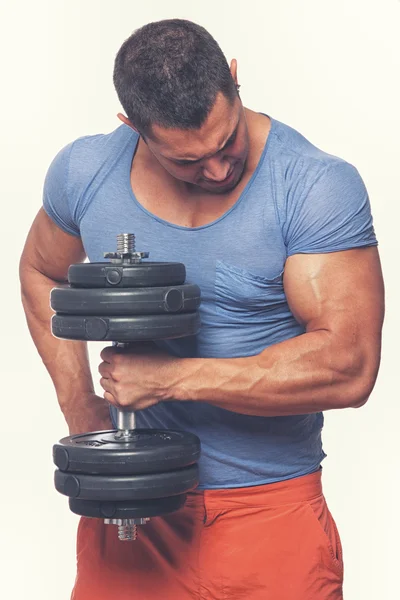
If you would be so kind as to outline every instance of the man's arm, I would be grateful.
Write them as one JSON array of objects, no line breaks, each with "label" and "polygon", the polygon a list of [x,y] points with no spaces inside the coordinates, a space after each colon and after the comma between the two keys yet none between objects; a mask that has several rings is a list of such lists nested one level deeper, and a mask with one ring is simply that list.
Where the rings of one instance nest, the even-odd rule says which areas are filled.
[{"label": "man's arm", "polygon": [[20,278],[23,304],[30,332],[40,355],[53,381],[61,409],[66,419],[71,433],[110,428],[111,424],[107,405],[104,400],[95,396],[92,379],[89,366],[86,343],[60,340],[52,336],[50,323],[52,312],[49,301],[51,288],[66,282],[69,264],[85,260],[85,253],[80,238],[64,233],[47,215],[41,208],[29,232],[20,262]]},{"label": "man's arm", "polygon": [[366,402],[374,386],[380,362],[381,334],[384,312],[384,292],[378,250],[374,247],[327,254],[291,256],[287,261],[284,278],[284,285],[290,308],[297,320],[305,326],[307,333],[268,348],[257,356],[241,359],[182,360],[179,367],[183,374],[172,390],[172,396],[182,399],[201,399],[226,409],[247,414],[270,416],[305,414],[337,408],[358,407]]},{"label": "man's arm", "polygon": [[279,416],[312,413],[337,408],[358,407],[366,402],[374,386],[380,362],[381,334],[384,312],[384,291],[378,251],[374,246],[327,254],[300,254],[289,257],[285,266],[284,285],[290,307],[296,319],[305,326],[307,333],[269,347],[256,356],[230,359],[173,358],[159,352],[142,355],[120,355],[111,347],[102,352],[103,363],[99,367],[106,399],[117,405],[140,409],[162,400],[204,401],[234,412],[262,416]]}]

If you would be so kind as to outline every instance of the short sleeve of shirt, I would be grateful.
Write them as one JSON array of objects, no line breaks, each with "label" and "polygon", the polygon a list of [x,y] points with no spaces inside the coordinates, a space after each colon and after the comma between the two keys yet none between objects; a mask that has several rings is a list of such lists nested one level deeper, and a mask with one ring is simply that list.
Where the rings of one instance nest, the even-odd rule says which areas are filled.
[{"label": "short sleeve of shirt", "polygon": [[288,199],[285,233],[285,240],[288,256],[300,253],[327,253],[365,246],[377,245],[368,193],[361,177],[356,168],[349,163],[342,161],[337,163],[326,166],[308,186],[304,186],[302,191],[293,192],[293,197]]},{"label": "short sleeve of shirt", "polygon": [[69,168],[70,156],[73,144],[73,142],[60,151],[53,160],[49,168],[45,179],[43,193],[43,208],[50,218],[65,232],[75,236],[80,236],[79,228],[73,217],[73,212],[71,209],[71,201],[69,191]]}]

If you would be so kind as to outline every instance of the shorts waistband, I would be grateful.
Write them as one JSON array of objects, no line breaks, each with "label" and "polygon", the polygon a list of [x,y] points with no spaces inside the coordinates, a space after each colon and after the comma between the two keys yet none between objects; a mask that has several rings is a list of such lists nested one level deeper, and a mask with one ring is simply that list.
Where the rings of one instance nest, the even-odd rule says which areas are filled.
[{"label": "shorts waistband", "polygon": [[322,495],[322,468],[317,471],[307,475],[282,481],[256,486],[224,489],[195,491],[188,494],[188,503],[200,501],[200,499],[204,501],[208,508],[218,510],[222,509],[246,507],[269,507],[302,502],[306,502]]}]

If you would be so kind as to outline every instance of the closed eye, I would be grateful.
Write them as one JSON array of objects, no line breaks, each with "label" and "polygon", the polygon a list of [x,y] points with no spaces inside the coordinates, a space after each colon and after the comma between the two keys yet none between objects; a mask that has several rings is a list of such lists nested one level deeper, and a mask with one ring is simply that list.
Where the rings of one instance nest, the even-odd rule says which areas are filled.
[{"label": "closed eye", "polygon": [[200,159],[196,160],[179,160],[173,161],[177,164],[182,166],[195,164],[201,161],[203,159]]},{"label": "closed eye", "polygon": [[[221,152],[234,143],[236,139],[238,129],[238,125],[235,130],[231,136],[222,148],[219,150],[217,154]],[[174,160],[175,164],[182,166],[186,166],[193,165],[202,161],[203,159],[202,157],[201,159],[193,160]]]}]

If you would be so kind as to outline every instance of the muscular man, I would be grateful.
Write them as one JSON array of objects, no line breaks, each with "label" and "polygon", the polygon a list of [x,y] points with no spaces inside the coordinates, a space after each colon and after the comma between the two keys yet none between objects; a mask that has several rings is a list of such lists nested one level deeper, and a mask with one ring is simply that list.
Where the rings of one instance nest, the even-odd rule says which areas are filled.
[{"label": "muscular man", "polygon": [[[236,60],[228,65],[217,43],[202,27],[183,20],[168,20],[143,26],[124,42],[115,60],[114,83],[126,116],[118,115],[123,124],[110,134],[83,137],[65,147],[54,159],[45,181],[44,202],[31,228],[20,265],[23,295],[30,331],[52,379],[71,433],[109,428],[117,406],[137,410],[138,427],[181,429],[194,432],[201,438],[200,485],[180,512],[154,519],[141,529],[137,542],[122,545],[100,519],[81,518],[78,531],[78,569],[73,600],[239,599],[254,600],[338,600],[342,597],[343,563],[339,535],[322,493],[321,479],[323,411],[364,406],[373,388],[379,367],[383,305],[383,285],[367,190],[356,168],[342,159],[320,150],[294,129],[268,115],[245,109],[239,97]],[[66,279],[68,265],[82,260],[101,261],[104,253],[114,247],[117,233],[134,231],[138,250],[151,250],[151,260],[185,262],[188,280],[202,287],[201,330],[197,337],[158,343],[157,347],[134,347],[129,354],[118,354],[111,346],[103,350],[99,370],[105,399],[95,395],[84,343],[57,340],[50,335],[49,289]]]}]

